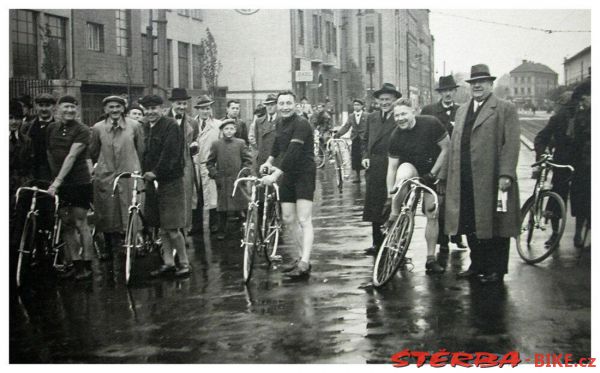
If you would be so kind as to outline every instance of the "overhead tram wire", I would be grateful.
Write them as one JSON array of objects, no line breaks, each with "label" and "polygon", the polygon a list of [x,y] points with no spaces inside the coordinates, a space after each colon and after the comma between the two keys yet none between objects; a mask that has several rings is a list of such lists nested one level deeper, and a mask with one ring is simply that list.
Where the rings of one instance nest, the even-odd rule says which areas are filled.
[{"label": "overhead tram wire", "polygon": [[505,23],[488,20],[480,19],[448,13],[443,12],[435,10],[431,10],[431,13],[446,16],[465,19],[477,22],[499,25],[501,26],[517,28],[532,31],[540,31],[548,34],[557,33],[591,33],[591,30],[567,30],[547,29],[535,27],[525,26]]}]

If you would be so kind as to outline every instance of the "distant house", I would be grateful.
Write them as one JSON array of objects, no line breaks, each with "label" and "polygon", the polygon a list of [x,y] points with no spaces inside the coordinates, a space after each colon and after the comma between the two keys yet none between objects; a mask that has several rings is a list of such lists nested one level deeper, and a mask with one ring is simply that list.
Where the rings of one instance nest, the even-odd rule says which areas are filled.
[{"label": "distant house", "polygon": [[556,88],[558,84],[558,74],[544,64],[523,60],[521,65],[510,71],[510,94],[513,98],[514,102],[521,106],[534,105],[541,108],[544,105],[548,92]]},{"label": "distant house", "polygon": [[565,58],[563,63],[564,67],[565,85],[570,85],[581,81],[590,76],[591,76],[591,47],[590,45],[573,56],[568,58]]}]

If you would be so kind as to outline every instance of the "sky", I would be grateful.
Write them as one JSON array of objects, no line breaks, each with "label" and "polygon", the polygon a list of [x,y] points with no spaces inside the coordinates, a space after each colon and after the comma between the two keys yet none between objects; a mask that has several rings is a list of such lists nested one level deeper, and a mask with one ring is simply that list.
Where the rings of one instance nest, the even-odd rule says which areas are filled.
[{"label": "sky", "polygon": [[591,33],[549,33],[480,22],[452,16],[453,15],[521,26],[558,30],[591,30],[591,11],[583,9],[555,9],[537,10],[529,9],[511,10],[507,9],[497,10],[482,9],[476,10],[450,9],[446,10],[431,8],[430,19],[430,29],[435,39],[434,47],[436,79],[444,73],[444,60],[446,75],[458,72],[469,73],[472,65],[485,62],[490,68],[491,74],[500,77],[519,65],[525,59],[544,64],[559,74],[559,84],[564,83],[563,58],[572,56],[591,44]]}]

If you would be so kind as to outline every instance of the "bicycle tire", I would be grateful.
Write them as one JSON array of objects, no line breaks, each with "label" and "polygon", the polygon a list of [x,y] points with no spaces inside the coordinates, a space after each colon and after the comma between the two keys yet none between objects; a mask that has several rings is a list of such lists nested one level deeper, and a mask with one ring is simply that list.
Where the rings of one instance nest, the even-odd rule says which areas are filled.
[{"label": "bicycle tire", "polygon": [[414,227],[414,217],[412,213],[401,213],[396,220],[384,240],[378,251],[373,271],[372,283],[376,287],[382,287],[391,280],[397,271],[407,252],[411,240]]},{"label": "bicycle tire", "polygon": [[127,227],[125,243],[126,254],[125,261],[125,281],[127,285],[130,283],[131,277],[131,271],[135,257],[137,246],[138,236],[136,215],[130,213]]},{"label": "bicycle tire", "polygon": [[19,244],[16,273],[16,283],[17,287],[21,287],[23,278],[22,276],[23,268],[25,265],[29,267],[35,247],[36,235],[36,223],[35,216],[27,216],[21,235],[21,239]]},{"label": "bicycle tire", "polygon": [[319,143],[320,144],[315,144],[315,150],[314,148],[315,158],[315,164],[317,169],[321,168],[325,165],[327,158],[327,152],[324,148],[324,146]]},{"label": "bicycle tire", "polygon": [[[521,211],[520,233],[517,239],[517,250],[521,258],[528,264],[535,264],[544,260],[554,252],[557,248],[564,232],[566,220],[566,210],[564,202],[557,193],[549,191],[541,191],[537,203],[532,195],[523,205]],[[547,212],[547,206],[550,201],[555,204],[557,211],[551,212]],[[553,231],[552,226],[552,218],[559,218],[557,231]]]},{"label": "bicycle tire", "polygon": [[343,161],[341,153],[339,149],[335,151],[336,172],[337,176],[336,180],[339,191],[340,192],[342,192],[343,188]]},{"label": "bicycle tire", "polygon": [[281,219],[279,211],[279,205],[275,202],[271,202],[269,210],[267,216],[267,223],[265,235],[263,238],[264,242],[263,241],[264,254],[268,262],[270,263],[272,258],[276,255],[278,246],[280,233],[281,229]]},{"label": "bicycle tire", "polygon": [[245,224],[244,225],[244,239],[243,244],[244,250],[243,273],[244,282],[249,283],[252,274],[254,259],[256,251],[256,245],[258,233],[258,217],[256,208],[253,208],[248,211]]}]

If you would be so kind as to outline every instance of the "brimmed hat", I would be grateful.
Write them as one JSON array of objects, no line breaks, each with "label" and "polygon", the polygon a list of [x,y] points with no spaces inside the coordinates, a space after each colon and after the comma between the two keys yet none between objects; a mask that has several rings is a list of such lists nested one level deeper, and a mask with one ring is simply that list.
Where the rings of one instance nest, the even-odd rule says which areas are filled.
[{"label": "brimmed hat", "polygon": [[269,94],[265,100],[264,100],[263,104],[269,104],[276,103],[277,101],[277,95],[273,94]]},{"label": "brimmed hat", "polygon": [[105,97],[102,101],[102,104],[103,106],[110,102],[115,102],[120,104],[124,107],[126,106],[126,102],[125,101],[122,97],[114,95],[110,95],[112,96]]},{"label": "brimmed hat", "polygon": [[17,100],[28,107],[33,107],[33,101],[30,95],[26,94],[24,94],[19,97],[18,98]]},{"label": "brimmed hat", "polygon": [[199,97],[198,101],[194,107],[194,108],[198,108],[206,106],[208,106],[214,103],[214,101],[210,99],[210,97],[206,95],[203,95]]},{"label": "brimmed hat", "polygon": [[76,98],[70,95],[66,95],[59,98],[58,103],[59,105],[63,103],[68,103],[76,105],[78,105],[78,102]]},{"label": "brimmed hat", "polygon": [[226,119],[220,124],[219,129],[221,130],[228,124],[234,124],[235,126],[235,120],[233,119]]},{"label": "brimmed hat", "polygon": [[373,93],[373,97],[378,98],[381,94],[388,93],[394,94],[397,98],[401,98],[402,94],[398,91],[394,85],[390,83],[383,83],[382,88],[378,90]]},{"label": "brimmed hat", "polygon": [[436,87],[435,89],[436,91],[440,91],[445,90],[454,89],[459,87],[456,83],[453,76],[451,75],[447,75],[449,76],[440,76],[437,89]]},{"label": "brimmed hat", "polygon": [[489,69],[489,67],[485,64],[476,64],[478,65],[473,65],[471,68],[471,75],[470,79],[464,80],[469,83],[470,83],[474,81],[481,80],[492,80],[492,81],[496,79],[496,77],[491,75]]},{"label": "brimmed hat", "polygon": [[142,98],[139,102],[140,104],[146,108],[147,108],[151,106],[159,106],[163,104],[163,100],[160,96],[156,95],[147,95]]},{"label": "brimmed hat", "polygon": [[185,88],[173,88],[172,90],[171,97],[168,98],[169,101],[184,101],[192,98],[189,96]]},{"label": "brimmed hat", "polygon": [[352,100],[352,103],[356,103],[356,102],[364,106],[364,101],[362,99],[356,98]]},{"label": "brimmed hat", "polygon": [[47,93],[42,93],[36,97],[34,101],[38,104],[48,103],[53,105],[56,104],[56,99],[51,94]]}]

